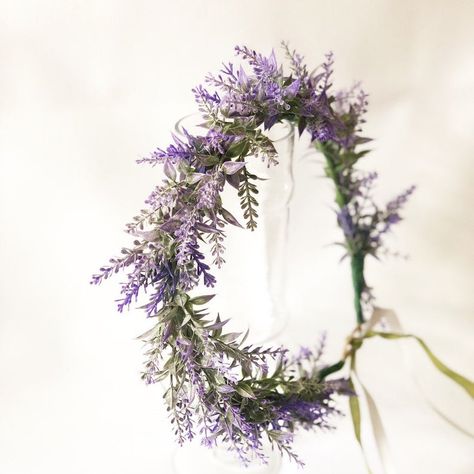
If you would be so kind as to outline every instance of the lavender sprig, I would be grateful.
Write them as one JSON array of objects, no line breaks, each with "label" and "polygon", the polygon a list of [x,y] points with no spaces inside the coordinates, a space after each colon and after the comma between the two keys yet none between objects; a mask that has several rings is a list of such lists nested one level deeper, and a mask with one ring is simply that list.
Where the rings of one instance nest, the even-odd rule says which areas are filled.
[{"label": "lavender sprig", "polygon": [[[246,336],[238,333],[224,333],[223,329],[227,322],[218,318],[211,320],[205,310],[195,308],[209,301],[210,296],[191,298],[185,294],[179,294],[171,304],[159,311],[157,325],[140,337],[147,343],[149,360],[142,378],[148,383],[153,383],[169,378],[171,383],[165,394],[178,441],[182,443],[198,435],[205,446],[214,446],[219,441],[236,451],[243,463],[248,463],[254,454],[263,459],[262,442],[265,436],[279,449],[299,461],[289,442],[298,426],[308,429],[316,427],[328,427],[331,416],[337,413],[332,399],[336,393],[343,393],[347,388],[344,382],[327,384],[320,382],[316,357],[310,365],[308,357],[304,362],[308,367],[303,369],[301,360],[297,358],[288,358],[285,350],[281,348],[273,349],[244,345]],[[273,373],[269,375],[269,367],[274,365]]]}]

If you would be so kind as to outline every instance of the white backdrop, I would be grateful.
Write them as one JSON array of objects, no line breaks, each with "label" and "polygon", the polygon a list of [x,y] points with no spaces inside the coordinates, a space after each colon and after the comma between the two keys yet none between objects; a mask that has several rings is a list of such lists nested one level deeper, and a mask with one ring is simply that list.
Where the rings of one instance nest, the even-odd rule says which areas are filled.
[{"label": "white backdrop", "polygon": [[[393,247],[411,255],[410,260],[393,259],[369,265],[369,281],[375,286],[379,305],[396,308],[406,328],[424,337],[444,362],[473,378],[473,196],[474,63],[473,2],[453,0],[354,1],[143,1],[1,0],[0,5],[0,185],[1,205],[0,264],[0,472],[7,474],[132,474],[170,472],[169,457],[174,445],[158,387],[145,387],[139,378],[143,356],[141,346],[134,338],[149,326],[139,311],[117,316],[114,306],[119,281],[98,288],[88,286],[90,274],[129,241],[120,229],[139,208],[151,187],[160,180],[159,171],[135,165],[134,160],[169,140],[169,131],[176,119],[194,109],[191,88],[224,60],[232,59],[234,44],[243,44],[268,52],[284,38],[305,55],[309,64],[319,64],[324,53],[332,48],[336,56],[336,79],[342,85],[361,78],[370,94],[367,134],[377,139],[367,165],[381,171],[380,197],[386,198],[414,182],[420,186],[393,241]],[[328,360],[339,352],[343,337],[352,327],[347,267],[337,264],[339,250],[325,247],[335,237],[329,184],[317,178],[318,167],[298,162],[291,249],[294,266],[287,283],[293,312],[285,338],[290,344],[309,343],[325,328],[330,338]],[[372,341],[361,356],[361,373],[380,405],[399,474],[468,474],[474,472],[473,442],[430,412],[403,366],[396,343]],[[300,435],[297,445],[310,473],[364,473],[364,466],[346,417],[332,434]],[[422,382],[450,414],[474,429],[473,403],[426,365],[420,352],[415,353]],[[282,473],[296,472],[296,467],[285,463]],[[315,298],[303,302],[296,291]]]}]

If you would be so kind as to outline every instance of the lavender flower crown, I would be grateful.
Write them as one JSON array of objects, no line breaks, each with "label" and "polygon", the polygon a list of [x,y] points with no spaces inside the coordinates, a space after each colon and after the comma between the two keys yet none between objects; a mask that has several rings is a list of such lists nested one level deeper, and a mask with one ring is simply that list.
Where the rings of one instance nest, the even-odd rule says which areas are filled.
[{"label": "lavender flower crown", "polygon": [[[191,296],[190,291],[202,282],[209,288],[217,281],[210,266],[220,268],[223,262],[226,225],[240,226],[238,219],[225,209],[221,194],[226,185],[233,187],[238,194],[247,228],[253,231],[257,226],[257,177],[246,168],[247,160],[259,157],[274,167],[278,158],[274,145],[264,132],[284,120],[296,125],[300,135],[309,132],[313,145],[325,156],[325,174],[333,181],[338,209],[337,222],[343,233],[345,251],[351,262],[356,317],[360,326],[372,310],[373,296],[364,279],[364,263],[367,256],[376,256],[383,247],[385,235],[401,220],[400,211],[413,191],[411,187],[384,206],[377,205],[371,193],[378,174],[361,171],[355,166],[370,150],[359,148],[371,140],[360,135],[368,98],[359,85],[339,92],[332,89],[333,55],[328,54],[324,63],[311,74],[299,55],[283,44],[291,71],[286,74],[273,53],[267,57],[245,47],[236,47],[236,52],[250,67],[250,71],[226,63],[217,75],[208,75],[206,81],[211,90],[199,85],[193,91],[208,132],[202,137],[185,132],[185,140],[175,137],[167,149],[158,149],[137,162],[163,166],[166,179],[146,198],[147,207],[127,225],[127,232],[135,237],[132,248],[122,248],[122,256],[110,260],[91,281],[96,285],[121,270],[127,270],[127,280],[122,286],[118,309],[120,313],[147,290],[149,297],[143,308],[149,318],[155,318],[156,325],[140,337],[149,345],[143,378],[148,384],[166,380],[167,388],[164,396],[177,439],[181,443],[199,436],[206,447],[221,442],[237,452],[244,464],[256,456],[263,459],[263,441],[266,437],[271,444],[301,464],[291,447],[295,430],[329,427],[329,416],[338,413],[334,403],[335,394],[352,395],[352,384],[345,379],[327,380],[327,376],[342,369],[361,344],[360,338],[353,337],[342,359],[329,367],[320,364],[321,348],[314,351],[304,350],[291,357],[284,348],[263,348],[245,344],[247,334],[225,333],[223,329],[227,321],[210,317],[203,307],[213,296]],[[213,261],[208,262],[202,249],[209,245]]]}]

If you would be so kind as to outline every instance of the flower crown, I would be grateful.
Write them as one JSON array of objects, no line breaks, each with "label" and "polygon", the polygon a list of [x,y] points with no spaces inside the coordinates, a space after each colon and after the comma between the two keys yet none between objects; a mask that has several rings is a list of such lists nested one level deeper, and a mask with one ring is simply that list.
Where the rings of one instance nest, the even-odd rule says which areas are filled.
[{"label": "flower crown", "polygon": [[[327,376],[340,370],[361,345],[360,333],[354,333],[341,360],[328,367],[320,363],[322,346],[313,351],[305,349],[292,356],[283,348],[256,347],[245,343],[246,335],[222,331],[227,321],[211,317],[203,307],[213,296],[194,296],[189,293],[200,283],[212,288],[216,281],[212,268],[224,265],[225,228],[229,225],[240,226],[239,220],[225,208],[221,195],[225,186],[233,187],[238,195],[247,229],[254,230],[258,224],[257,177],[246,168],[247,161],[261,157],[270,167],[278,164],[276,149],[265,132],[279,122],[287,121],[296,126],[300,134],[309,133],[312,143],[325,157],[325,174],[334,184],[338,224],[343,233],[345,253],[351,260],[355,310],[359,329],[373,310],[373,295],[364,278],[364,265],[367,255],[377,256],[384,247],[385,236],[401,219],[400,211],[413,191],[412,186],[382,207],[374,201],[372,191],[378,174],[357,169],[357,163],[370,151],[362,147],[371,140],[360,135],[367,104],[367,96],[358,84],[347,90],[334,91],[332,87],[333,55],[328,53],[323,64],[313,72],[309,72],[301,56],[283,44],[291,71],[285,73],[273,52],[267,57],[245,47],[234,48],[250,69],[225,64],[219,74],[206,76],[207,88],[200,86],[192,89],[208,133],[197,137],[184,130],[184,138],[173,137],[173,142],[165,149],[158,149],[137,162],[153,165],[162,165],[166,179],[154,189],[145,201],[147,205],[126,229],[135,239],[131,248],[124,248],[120,257],[111,259],[91,281],[96,285],[121,270],[127,271],[127,279],[122,285],[117,311],[121,312],[143,293],[148,292],[148,300],[143,307],[148,317],[156,320],[155,326],[141,336],[148,347],[143,379],[148,383],[166,381],[165,399],[179,444],[198,436],[207,447],[222,442],[237,453],[245,464],[254,456],[264,458],[262,441],[266,438],[282,452],[301,463],[292,449],[293,433],[300,427],[307,429],[328,427],[331,415],[338,413],[334,401],[335,394],[353,395],[353,382],[342,378],[327,380]],[[205,257],[204,247],[209,247],[212,262]]]}]

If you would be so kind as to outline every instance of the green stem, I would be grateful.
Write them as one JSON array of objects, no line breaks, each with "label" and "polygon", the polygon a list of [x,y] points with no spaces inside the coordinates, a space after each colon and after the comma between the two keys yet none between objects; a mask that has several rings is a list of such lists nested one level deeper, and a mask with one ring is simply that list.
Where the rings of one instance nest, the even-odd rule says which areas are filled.
[{"label": "green stem", "polygon": [[[360,252],[354,252],[351,256],[351,262],[352,280],[354,292],[354,306],[356,314],[357,323],[362,324],[364,320],[361,301],[363,292],[366,286],[364,276],[364,265],[365,255]],[[337,151],[323,144],[318,144],[317,149],[322,152],[326,160],[326,175],[333,181],[335,188],[335,200],[339,208],[341,209],[348,204],[348,199],[341,188],[338,174],[338,170],[336,166],[337,158]],[[348,241],[348,248],[351,248]]]},{"label": "green stem", "polygon": [[354,292],[354,305],[358,324],[362,324],[364,321],[361,299],[362,301],[362,295],[366,285],[364,277],[364,267],[365,255],[359,252],[352,255],[351,260],[352,279]]},{"label": "green stem", "polygon": [[324,368],[319,372],[318,376],[319,380],[322,380],[329,375],[342,369],[343,368],[345,364],[345,360],[342,360],[330,366]]},{"label": "green stem", "polygon": [[336,192],[335,200],[339,207],[340,208],[344,207],[347,203],[347,200],[339,184],[339,181],[333,153],[326,147],[320,144],[319,149],[323,154],[325,156],[327,165],[325,170],[328,177],[333,181],[335,188],[335,194]]}]

